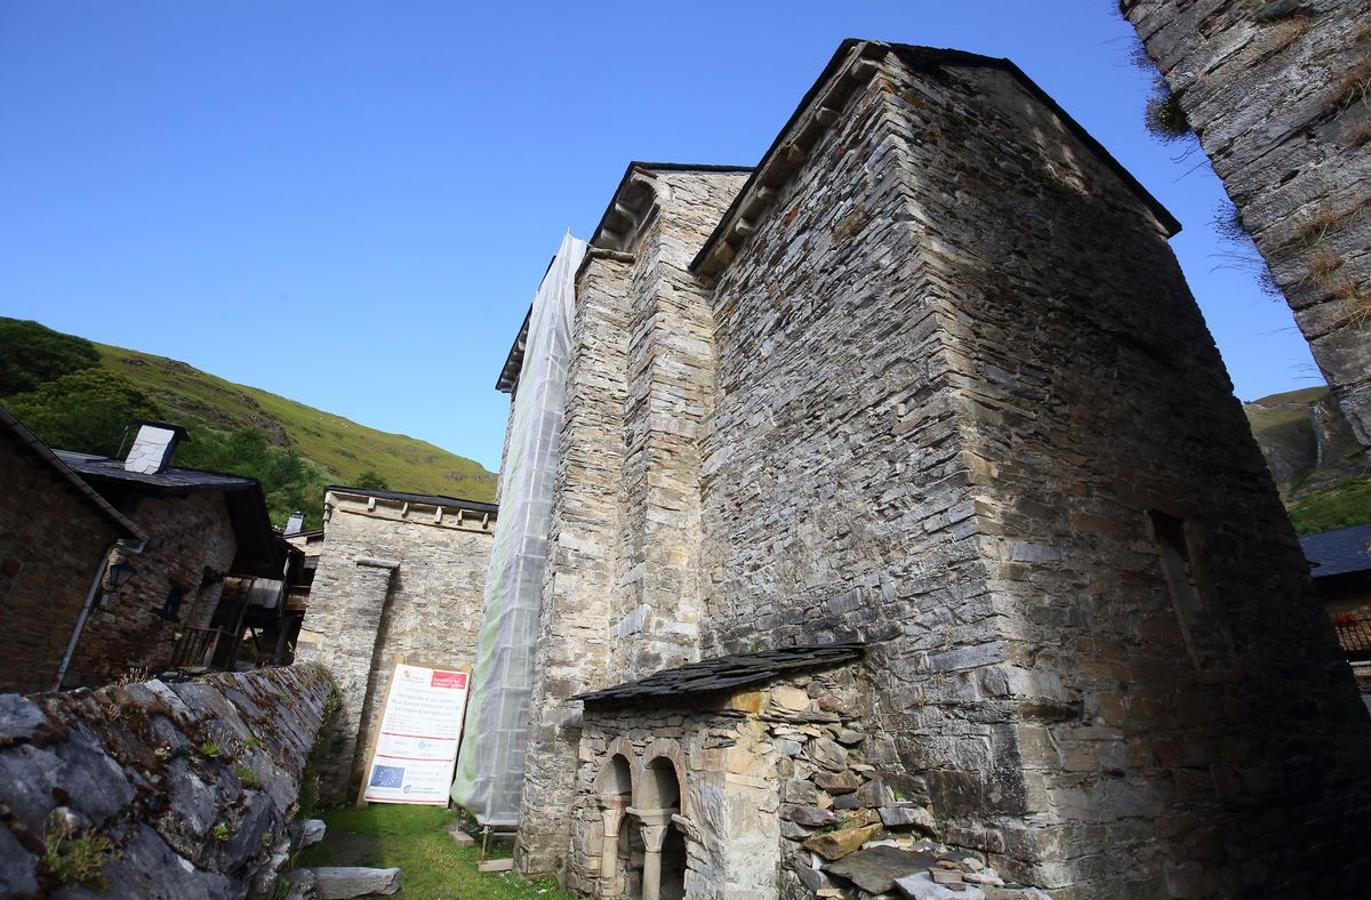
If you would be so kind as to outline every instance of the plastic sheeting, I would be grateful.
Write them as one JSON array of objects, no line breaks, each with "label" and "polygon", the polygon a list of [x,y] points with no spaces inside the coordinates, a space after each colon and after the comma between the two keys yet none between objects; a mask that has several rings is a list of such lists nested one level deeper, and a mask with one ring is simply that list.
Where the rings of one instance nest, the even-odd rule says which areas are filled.
[{"label": "plastic sheeting", "polygon": [[452,795],[453,800],[474,814],[480,824],[506,828],[517,825],[528,727],[528,710],[555,476],[575,304],[574,277],[586,250],[586,244],[567,233],[533,300],[521,371],[511,412],[513,418],[500,479],[500,506],[484,593],[482,626],[471,682],[472,687]]}]

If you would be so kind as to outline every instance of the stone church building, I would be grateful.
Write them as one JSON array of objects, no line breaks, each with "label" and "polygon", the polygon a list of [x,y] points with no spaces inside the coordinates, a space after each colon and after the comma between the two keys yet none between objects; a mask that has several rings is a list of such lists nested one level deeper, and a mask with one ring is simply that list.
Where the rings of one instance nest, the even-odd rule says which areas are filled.
[{"label": "stone church building", "polygon": [[857,894],[841,863],[855,852],[919,852],[911,836],[943,842],[1023,888],[984,888],[987,896],[1077,898],[1346,895],[1365,884],[1371,725],[1311,588],[1300,550],[1202,317],[1167,242],[1180,225],[1091,137],[1012,63],[950,50],[845,41],[755,169],[634,162],[623,177],[575,275],[575,307],[533,671],[517,854],[522,871],[556,874],[582,896],[725,898]]}]

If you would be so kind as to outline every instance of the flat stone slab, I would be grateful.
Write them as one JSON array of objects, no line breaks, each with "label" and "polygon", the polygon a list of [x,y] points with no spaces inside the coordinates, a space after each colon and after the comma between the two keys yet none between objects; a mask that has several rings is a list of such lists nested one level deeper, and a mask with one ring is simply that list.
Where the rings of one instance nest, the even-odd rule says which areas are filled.
[{"label": "flat stone slab", "polygon": [[454,826],[447,831],[459,847],[468,847],[474,845],[475,839],[460,828]]},{"label": "flat stone slab", "polygon": [[495,859],[482,861],[478,863],[478,871],[489,873],[512,871],[514,867],[514,861],[511,857],[504,859]]},{"label": "flat stone slab", "polygon": [[317,819],[309,819],[301,822],[300,841],[300,847],[304,848],[318,843],[324,839],[326,831],[326,825],[324,821]]},{"label": "flat stone slab", "polygon": [[400,889],[401,868],[321,867],[312,870],[314,875],[314,895],[322,900],[345,900],[358,896],[394,894]]},{"label": "flat stone slab", "polygon": [[925,871],[936,864],[937,857],[930,854],[912,852],[889,846],[874,846],[853,853],[836,862],[826,864],[822,868],[830,874],[850,881],[868,893],[879,894],[892,890],[897,879]]},{"label": "flat stone slab", "polygon": [[963,884],[960,891],[951,889],[935,882],[926,870],[896,879],[894,885],[904,896],[913,900],[985,900],[985,893],[978,888]]}]

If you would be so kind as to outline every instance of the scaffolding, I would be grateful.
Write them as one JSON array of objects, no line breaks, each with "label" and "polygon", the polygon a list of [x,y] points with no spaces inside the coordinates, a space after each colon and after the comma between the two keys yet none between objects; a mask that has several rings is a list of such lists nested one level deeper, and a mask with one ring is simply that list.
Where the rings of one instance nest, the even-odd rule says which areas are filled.
[{"label": "scaffolding", "polygon": [[471,680],[471,691],[455,779],[451,799],[472,813],[483,827],[501,829],[517,826],[528,725],[528,711],[552,502],[575,303],[574,279],[587,245],[567,233],[533,300],[522,364],[513,399],[511,425],[500,478],[500,507],[484,592],[482,628]]}]

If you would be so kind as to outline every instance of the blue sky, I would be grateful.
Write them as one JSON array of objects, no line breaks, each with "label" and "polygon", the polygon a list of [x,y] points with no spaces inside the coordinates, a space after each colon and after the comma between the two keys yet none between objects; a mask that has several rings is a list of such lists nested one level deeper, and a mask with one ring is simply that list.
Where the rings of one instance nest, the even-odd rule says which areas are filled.
[{"label": "blue sky", "polygon": [[1185,225],[1173,244],[1243,399],[1321,382],[1285,305],[1260,293],[1252,273],[1230,266],[1209,222],[1224,195],[1202,155],[1155,143],[1140,126],[1149,79],[1128,63],[1130,29],[1112,13],[1113,0],[906,2],[483,3],[431,2],[61,2],[10,0],[0,10],[0,311],[97,340],[178,358],[233,381],[255,385],[384,430],[408,433],[497,467],[507,401],[491,387],[533,291],[564,230],[588,237],[629,159],[746,165],[756,162],[842,38],[852,36],[952,47],[1013,59],[1129,168]]}]

